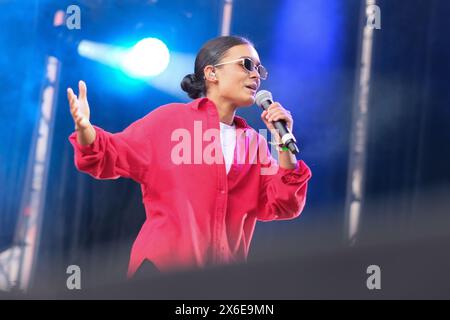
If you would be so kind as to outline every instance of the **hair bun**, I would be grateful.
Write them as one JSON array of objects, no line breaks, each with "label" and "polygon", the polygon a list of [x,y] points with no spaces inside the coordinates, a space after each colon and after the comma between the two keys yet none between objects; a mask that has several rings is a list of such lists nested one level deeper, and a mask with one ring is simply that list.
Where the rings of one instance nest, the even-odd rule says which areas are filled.
[{"label": "hair bun", "polygon": [[183,91],[187,92],[190,98],[195,99],[196,99],[202,96],[204,88],[204,84],[203,81],[199,81],[195,75],[196,74],[187,74],[183,79],[181,83],[181,87]]}]

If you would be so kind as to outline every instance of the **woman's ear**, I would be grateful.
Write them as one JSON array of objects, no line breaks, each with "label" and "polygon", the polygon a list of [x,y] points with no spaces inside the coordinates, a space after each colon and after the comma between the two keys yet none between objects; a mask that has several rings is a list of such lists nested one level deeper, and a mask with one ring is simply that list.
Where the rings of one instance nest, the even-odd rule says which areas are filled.
[{"label": "woman's ear", "polygon": [[209,65],[204,68],[204,79],[208,81],[216,81],[217,79],[217,77],[213,66]]}]

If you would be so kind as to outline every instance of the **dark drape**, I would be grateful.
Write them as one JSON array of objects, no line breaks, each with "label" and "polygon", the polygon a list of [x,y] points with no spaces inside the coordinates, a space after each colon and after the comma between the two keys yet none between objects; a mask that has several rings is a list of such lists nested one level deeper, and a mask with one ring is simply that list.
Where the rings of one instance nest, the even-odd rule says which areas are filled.
[{"label": "dark drape", "polygon": [[429,1],[380,1],[382,13],[382,30],[375,30],[371,92],[369,106],[369,125],[366,192],[367,202],[362,221],[362,238],[368,235],[380,239],[388,235],[401,238],[422,234],[432,235],[446,233],[450,225],[448,221],[450,186],[450,171],[447,166],[450,161],[450,97],[448,87],[450,80],[449,66],[450,41],[447,34],[450,29],[450,22],[445,18],[450,12],[449,2],[435,0]]}]

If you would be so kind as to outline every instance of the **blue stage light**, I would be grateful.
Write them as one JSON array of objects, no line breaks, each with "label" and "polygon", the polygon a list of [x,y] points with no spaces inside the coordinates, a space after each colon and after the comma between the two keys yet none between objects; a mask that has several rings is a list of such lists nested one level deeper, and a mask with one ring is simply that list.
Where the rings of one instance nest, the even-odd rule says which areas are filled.
[{"label": "blue stage light", "polygon": [[122,61],[122,67],[126,73],[133,77],[143,78],[155,76],[163,72],[168,66],[170,59],[170,54],[168,48],[161,40],[154,38],[147,38],[140,41],[129,50],[125,55]]}]

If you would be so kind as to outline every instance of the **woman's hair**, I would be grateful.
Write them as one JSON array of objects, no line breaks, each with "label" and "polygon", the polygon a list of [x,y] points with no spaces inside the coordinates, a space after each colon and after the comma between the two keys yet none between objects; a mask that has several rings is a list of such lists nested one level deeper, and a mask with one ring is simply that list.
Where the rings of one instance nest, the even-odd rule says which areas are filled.
[{"label": "woman's hair", "polygon": [[195,73],[186,75],[181,82],[181,87],[183,91],[187,92],[190,98],[195,99],[206,95],[206,86],[203,71],[207,65],[214,65],[220,62],[220,61],[227,51],[234,46],[246,44],[253,45],[248,39],[238,36],[222,36],[212,39],[205,43],[196,56],[194,72]]}]

